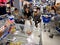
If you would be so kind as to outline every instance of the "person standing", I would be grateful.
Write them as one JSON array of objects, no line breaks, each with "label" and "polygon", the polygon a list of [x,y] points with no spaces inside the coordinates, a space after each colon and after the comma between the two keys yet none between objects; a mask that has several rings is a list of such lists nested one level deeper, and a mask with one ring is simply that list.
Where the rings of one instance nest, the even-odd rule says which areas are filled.
[{"label": "person standing", "polygon": [[39,11],[38,12],[39,9],[38,8],[34,10],[33,22],[34,21],[35,22],[35,26],[38,27],[38,23],[42,22],[41,21]]}]

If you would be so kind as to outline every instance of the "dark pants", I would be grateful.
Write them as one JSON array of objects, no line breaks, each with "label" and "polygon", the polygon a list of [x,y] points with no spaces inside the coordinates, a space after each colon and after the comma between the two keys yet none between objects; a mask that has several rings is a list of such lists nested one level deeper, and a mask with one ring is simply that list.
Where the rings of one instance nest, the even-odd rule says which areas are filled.
[{"label": "dark pants", "polygon": [[1,7],[0,5],[0,15],[2,15],[6,14],[6,6]]},{"label": "dark pants", "polygon": [[23,32],[24,27],[25,26],[20,26],[20,27]]},{"label": "dark pants", "polygon": [[41,22],[41,19],[37,19],[39,20],[34,20],[35,24],[36,28],[38,24],[39,23]]}]

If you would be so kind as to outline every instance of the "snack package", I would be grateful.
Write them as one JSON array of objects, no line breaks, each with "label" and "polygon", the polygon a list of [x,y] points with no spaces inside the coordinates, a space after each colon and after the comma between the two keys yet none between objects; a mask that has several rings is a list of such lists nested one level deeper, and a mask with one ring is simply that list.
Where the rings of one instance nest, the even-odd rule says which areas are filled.
[{"label": "snack package", "polygon": [[11,29],[11,33],[14,33],[16,31],[15,26],[12,26]]}]

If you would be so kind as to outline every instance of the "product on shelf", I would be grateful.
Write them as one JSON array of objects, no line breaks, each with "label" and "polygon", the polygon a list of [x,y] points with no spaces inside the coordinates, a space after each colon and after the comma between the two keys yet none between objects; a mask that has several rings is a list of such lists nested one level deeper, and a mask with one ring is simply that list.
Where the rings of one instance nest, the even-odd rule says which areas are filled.
[{"label": "product on shelf", "polygon": [[22,45],[22,43],[21,42],[17,42],[13,43],[15,42],[10,42],[10,45]]}]

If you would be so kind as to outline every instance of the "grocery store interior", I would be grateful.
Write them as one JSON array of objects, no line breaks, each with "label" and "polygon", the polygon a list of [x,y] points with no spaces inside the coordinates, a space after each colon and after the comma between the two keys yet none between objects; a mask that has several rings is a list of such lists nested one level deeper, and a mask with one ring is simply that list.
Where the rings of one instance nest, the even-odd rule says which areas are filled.
[{"label": "grocery store interior", "polygon": [[0,0],[0,45],[60,45],[60,0]]}]

